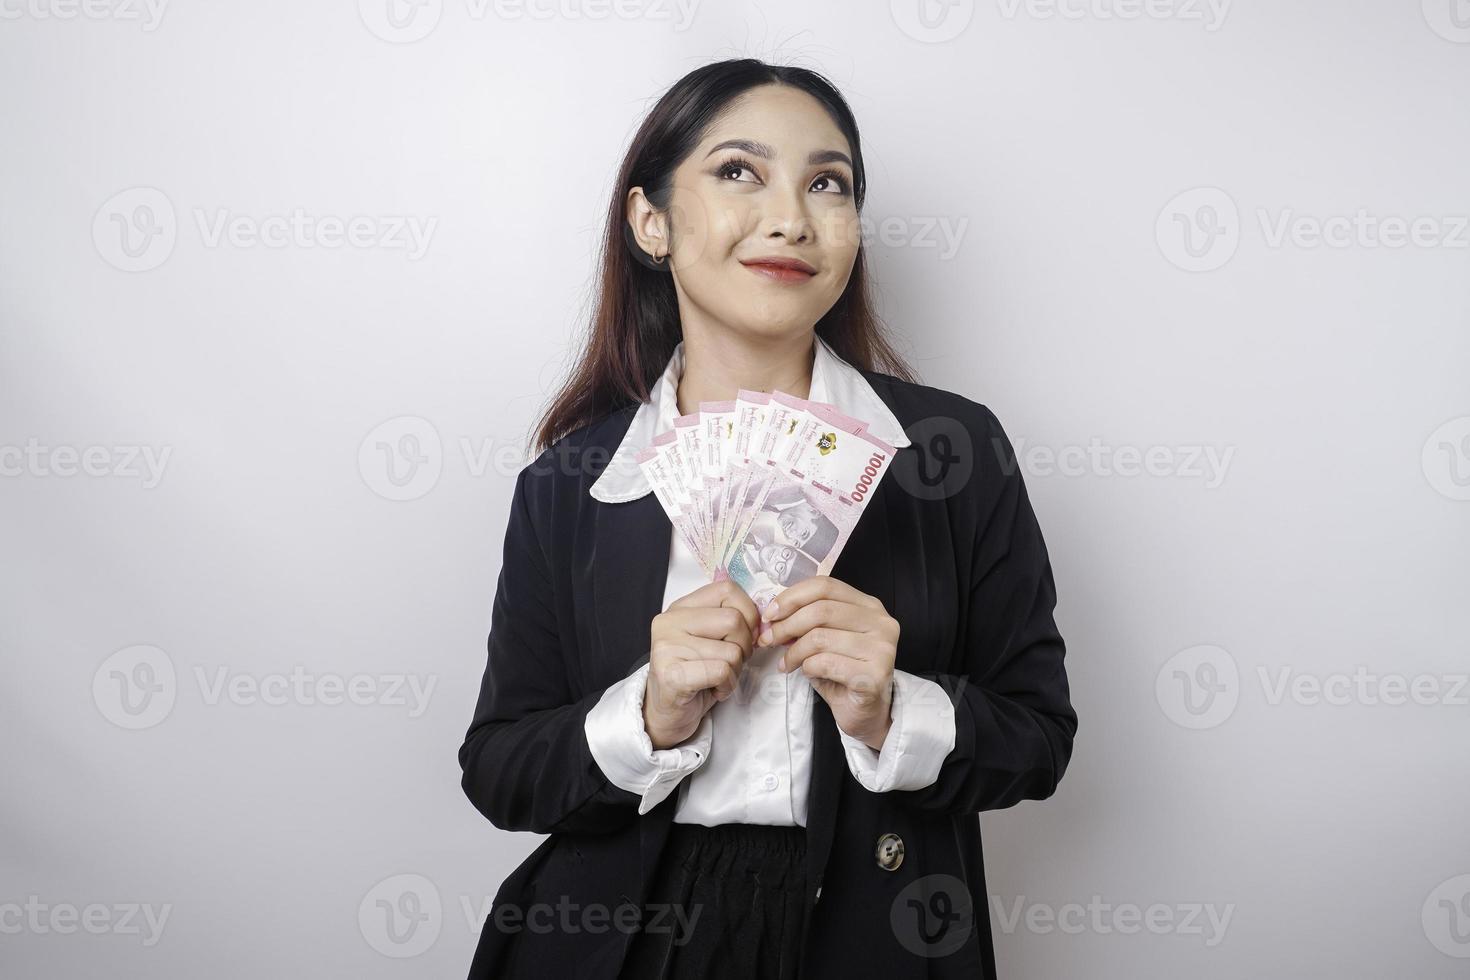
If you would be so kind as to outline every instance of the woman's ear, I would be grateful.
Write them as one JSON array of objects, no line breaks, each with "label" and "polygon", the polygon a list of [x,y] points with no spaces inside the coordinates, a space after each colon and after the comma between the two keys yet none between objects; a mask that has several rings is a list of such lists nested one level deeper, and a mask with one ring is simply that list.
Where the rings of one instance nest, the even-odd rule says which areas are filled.
[{"label": "woman's ear", "polygon": [[635,240],[640,248],[651,257],[667,256],[669,252],[665,216],[656,209],[646,196],[641,185],[630,189],[627,196],[626,217]]}]

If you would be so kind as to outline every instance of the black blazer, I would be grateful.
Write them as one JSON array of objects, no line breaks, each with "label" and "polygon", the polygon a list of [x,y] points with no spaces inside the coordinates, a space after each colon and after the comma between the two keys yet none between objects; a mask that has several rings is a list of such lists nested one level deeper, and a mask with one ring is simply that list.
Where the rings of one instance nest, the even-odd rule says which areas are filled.
[{"label": "black blazer", "polygon": [[[1051,797],[1069,762],[1077,724],[1064,665],[1064,643],[1053,620],[1055,593],[1049,558],[1009,441],[991,410],[956,393],[861,371],[913,440],[896,455],[831,574],[880,599],[902,628],[894,666],[938,682],[954,702],[958,737],[934,784],[917,791],[868,792],[850,774],[829,707],[814,699],[803,978],[995,976],[978,812]],[[608,783],[590,753],[582,723],[605,689],[649,660],[649,622],[662,611],[671,527],[653,492],[626,503],[604,504],[587,493],[626,433],[637,406],[631,404],[561,438],[518,474],[488,636],[488,659],[473,720],[458,754],[467,798],[495,827],[550,835],[502,882],[468,974],[475,978],[615,978],[672,820],[678,792],[639,818],[638,795]]]}]

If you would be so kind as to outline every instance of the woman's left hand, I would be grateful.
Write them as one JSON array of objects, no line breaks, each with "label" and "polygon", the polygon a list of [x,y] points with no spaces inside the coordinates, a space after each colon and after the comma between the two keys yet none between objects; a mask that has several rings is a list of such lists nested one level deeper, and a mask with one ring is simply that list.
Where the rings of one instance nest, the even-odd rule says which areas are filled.
[{"label": "woman's left hand", "polygon": [[840,730],[880,751],[890,726],[894,663],[900,626],[879,600],[831,576],[819,575],[804,580],[780,592],[763,612],[763,628],[757,639],[758,648],[790,643],[779,668],[786,672],[799,667],[829,706]]}]

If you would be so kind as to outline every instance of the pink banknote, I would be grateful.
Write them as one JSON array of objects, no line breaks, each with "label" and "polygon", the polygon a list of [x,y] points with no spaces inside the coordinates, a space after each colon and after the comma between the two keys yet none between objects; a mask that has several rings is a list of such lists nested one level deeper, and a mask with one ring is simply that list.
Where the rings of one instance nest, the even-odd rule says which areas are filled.
[{"label": "pink banknote", "polygon": [[635,458],[671,521],[712,581],[728,578],[740,585],[761,608],[783,589],[812,575],[829,574],[892,460],[895,449],[869,433],[865,421],[845,415],[829,404],[809,401],[781,392],[763,393],[741,389],[733,401],[701,403],[697,412],[676,419],[674,429],[661,434]]}]

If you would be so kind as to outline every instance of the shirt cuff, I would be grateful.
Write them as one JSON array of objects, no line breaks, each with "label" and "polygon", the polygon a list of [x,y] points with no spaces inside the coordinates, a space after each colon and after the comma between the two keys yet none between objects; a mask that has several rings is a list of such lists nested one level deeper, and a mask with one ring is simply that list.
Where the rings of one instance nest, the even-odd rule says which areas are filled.
[{"label": "shirt cuff", "polygon": [[838,728],[850,771],[862,786],[872,792],[922,789],[936,782],[944,760],[957,744],[954,706],[944,689],[935,682],[895,668],[893,672],[892,721],[881,751],[876,750]]},{"label": "shirt cuff", "polygon": [[699,767],[709,757],[712,740],[712,719],[707,711],[693,735],[678,745],[663,749],[654,749],[644,724],[643,707],[649,664],[644,664],[630,676],[610,686],[585,717],[584,730],[592,756],[611,784],[642,796],[637,813],[642,816],[659,804],[676,788],[682,778]]}]

